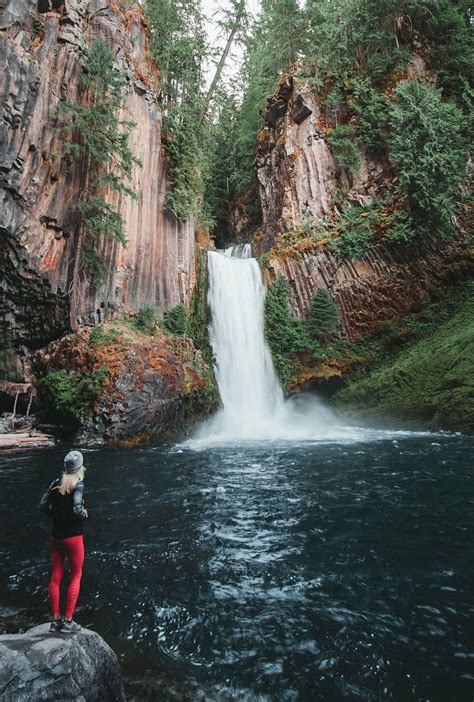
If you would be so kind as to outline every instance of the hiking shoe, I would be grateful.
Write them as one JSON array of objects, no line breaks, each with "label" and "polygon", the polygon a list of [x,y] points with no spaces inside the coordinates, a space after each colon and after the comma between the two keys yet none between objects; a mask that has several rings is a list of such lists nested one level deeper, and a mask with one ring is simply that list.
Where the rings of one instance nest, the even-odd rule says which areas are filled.
[{"label": "hiking shoe", "polygon": [[49,632],[52,633],[58,633],[61,631],[62,625],[62,620],[60,619],[52,619],[50,625]]},{"label": "hiking shoe", "polygon": [[77,633],[81,631],[81,627],[79,624],[72,620],[70,621],[63,619],[61,629],[60,628],[61,633],[72,634]]}]

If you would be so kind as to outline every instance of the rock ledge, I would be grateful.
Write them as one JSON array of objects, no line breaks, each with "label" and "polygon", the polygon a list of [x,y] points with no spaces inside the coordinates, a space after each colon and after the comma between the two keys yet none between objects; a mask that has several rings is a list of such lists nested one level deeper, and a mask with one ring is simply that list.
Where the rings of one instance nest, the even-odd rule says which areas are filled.
[{"label": "rock ledge", "polygon": [[114,652],[97,633],[86,629],[75,635],[49,634],[49,624],[42,624],[22,634],[6,635],[0,636],[0,699],[6,702],[56,701],[99,702],[123,702],[125,698],[118,660]]}]

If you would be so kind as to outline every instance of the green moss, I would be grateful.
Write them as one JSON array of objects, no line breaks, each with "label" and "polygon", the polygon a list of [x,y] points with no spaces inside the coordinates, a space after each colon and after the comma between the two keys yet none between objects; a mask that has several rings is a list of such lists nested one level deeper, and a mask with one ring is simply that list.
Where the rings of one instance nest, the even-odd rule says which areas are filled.
[{"label": "green moss", "polygon": [[38,383],[38,413],[44,419],[69,424],[76,423],[92,413],[94,404],[108,377],[108,369],[104,364],[101,368],[89,373],[82,373],[78,371],[67,371],[63,369],[50,372],[40,379]]},{"label": "green moss", "polygon": [[119,331],[115,329],[111,329],[105,333],[103,326],[99,325],[94,327],[90,335],[89,340],[89,346],[93,348],[99,348],[113,342],[117,340],[121,335]]},{"label": "green moss", "polygon": [[436,314],[436,304],[427,310],[425,320],[418,318],[418,329],[414,315],[405,319],[405,327],[386,329],[384,335],[396,339],[405,328],[405,336],[420,338],[388,359],[368,376],[350,382],[349,386],[335,396],[335,405],[344,410],[349,410],[362,418],[390,417],[395,419],[410,420],[434,428],[444,428],[474,431],[474,315],[474,287],[472,283],[463,289],[471,294],[448,320]]},{"label": "green moss", "polygon": [[205,263],[205,257],[207,257],[207,252],[204,248],[200,248],[197,253],[196,258],[196,282],[193,291],[190,305],[189,322],[189,333],[196,347],[202,350],[204,358],[210,364],[212,360],[212,353],[210,348],[207,328],[209,320],[208,315],[207,297],[208,283],[207,267]]}]

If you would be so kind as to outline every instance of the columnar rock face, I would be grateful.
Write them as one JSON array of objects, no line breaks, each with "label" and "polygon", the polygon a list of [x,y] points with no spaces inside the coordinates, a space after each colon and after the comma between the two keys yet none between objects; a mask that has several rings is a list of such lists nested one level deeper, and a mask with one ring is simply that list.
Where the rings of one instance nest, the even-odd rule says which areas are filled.
[{"label": "columnar rock face", "polygon": [[[178,222],[164,207],[167,165],[161,142],[161,116],[157,98],[160,71],[146,56],[146,22],[139,4],[133,10],[101,0],[66,0],[66,13],[39,15],[33,0],[10,0],[2,11],[0,39],[0,102],[2,109],[0,152],[0,237],[0,330],[32,346],[40,346],[59,335],[72,324],[99,321],[115,310],[136,310],[146,302],[164,309],[189,299],[194,253],[194,226],[192,221]],[[136,201],[127,196],[115,201],[124,220],[128,244],[125,248],[108,238],[95,245],[108,270],[107,281],[97,289],[90,285],[84,270],[74,271],[78,243],[77,206],[84,180],[81,161],[71,162],[61,156],[62,144],[56,113],[59,99],[76,100],[80,93],[79,79],[84,48],[95,37],[103,38],[111,50],[117,67],[127,75],[127,84],[123,98],[122,117],[135,123],[129,144],[142,165],[133,168],[132,187],[139,194]],[[75,299],[70,320],[71,296]]]},{"label": "columnar rock face", "polygon": [[333,210],[331,200],[339,187],[347,191],[347,197],[361,203],[369,201],[385,183],[388,177],[386,165],[367,158],[364,153],[360,152],[361,164],[359,172],[350,175],[339,169],[326,137],[327,126],[325,113],[307,84],[287,75],[280,83],[278,93],[270,99],[265,115],[266,126],[260,131],[257,158],[257,174],[262,214],[263,230],[265,234],[264,249],[272,245],[272,236],[275,232],[291,230],[306,219],[320,219],[331,214]]},{"label": "columnar rock face", "polygon": [[0,636],[0,698],[6,702],[31,702],[35,700],[51,701],[81,700],[89,702],[123,702],[125,698],[118,661],[113,651],[97,633],[84,629],[78,634],[73,635],[49,634],[49,624],[42,624],[22,634]]},{"label": "columnar rock face", "polygon": [[[365,205],[390,188],[393,175],[389,164],[369,158],[364,152],[360,152],[360,169],[352,175],[339,168],[326,138],[328,130],[327,116],[307,84],[287,76],[281,80],[277,94],[270,99],[264,116],[266,124],[260,133],[256,165],[262,214],[262,228],[257,244],[257,253],[267,253],[266,276],[268,283],[279,274],[286,276],[293,287],[292,308],[297,315],[305,316],[309,313],[312,296],[320,286],[327,288],[342,310],[342,333],[351,340],[376,330],[381,320],[399,318],[412,309],[420,308],[432,294],[452,275],[471,266],[467,246],[462,237],[451,243],[429,240],[421,247],[398,246],[380,238],[374,242],[362,260],[348,261],[316,241],[306,240],[304,248],[294,245],[297,239],[286,246],[278,246],[277,234],[304,227],[305,222],[326,218],[331,221],[338,218],[337,208],[331,200],[337,191],[343,192],[346,203]],[[413,75],[421,75],[423,67],[418,60],[412,68]]]},{"label": "columnar rock face", "polygon": [[470,264],[467,250],[456,244],[448,244],[431,240],[422,249],[413,247],[396,247],[380,242],[371,248],[363,260],[347,261],[320,246],[315,251],[294,255],[276,256],[269,259],[266,276],[268,283],[280,274],[288,278],[294,291],[291,301],[293,312],[300,317],[308,316],[311,306],[311,298],[319,287],[327,288],[342,312],[342,334],[351,341],[377,330],[381,320],[397,320],[411,310],[419,310],[438,289],[462,267],[467,268]]}]

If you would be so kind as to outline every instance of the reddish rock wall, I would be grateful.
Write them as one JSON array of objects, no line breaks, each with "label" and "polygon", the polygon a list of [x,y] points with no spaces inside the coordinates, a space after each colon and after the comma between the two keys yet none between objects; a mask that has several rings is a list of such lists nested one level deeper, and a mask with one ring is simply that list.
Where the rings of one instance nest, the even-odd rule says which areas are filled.
[{"label": "reddish rock wall", "polygon": [[[278,247],[277,234],[300,228],[304,220],[333,219],[339,215],[331,200],[337,189],[344,191],[347,202],[365,204],[390,188],[393,176],[389,164],[371,159],[360,151],[360,170],[353,175],[339,169],[326,137],[328,128],[327,117],[307,84],[287,76],[281,81],[277,94],[270,99],[265,115],[266,125],[260,132],[257,160],[257,173],[262,214],[262,228],[256,245],[257,253],[269,252],[265,267],[267,283],[280,273],[287,277],[294,291],[291,303],[295,314],[305,317],[309,313],[312,296],[320,286],[327,288],[342,310],[342,333],[351,340],[376,330],[381,320],[399,318],[412,309],[420,308],[428,298],[450,278],[473,267],[467,246],[462,237],[452,243],[430,240],[421,247],[396,246],[383,239],[376,240],[363,260],[349,261],[308,239],[303,246],[298,246],[298,238],[286,247]],[[422,70],[418,60],[413,69],[413,75],[419,75]]]},{"label": "reddish rock wall", "polygon": [[[142,9],[124,10],[104,0],[66,0],[66,15],[43,15],[44,29],[33,24],[37,18],[36,3],[28,0],[9,0],[0,24],[0,102],[3,112],[0,147],[0,234],[2,241],[0,256],[0,330],[31,345],[40,346],[77,322],[95,322],[119,310],[136,310],[146,302],[164,309],[188,300],[192,281],[194,250],[194,222],[179,222],[163,208],[166,190],[166,160],[161,143],[161,116],[157,98],[159,71],[146,57],[146,26]],[[68,164],[61,156],[61,135],[55,130],[57,105],[60,98],[72,100],[77,98],[83,48],[95,37],[103,37],[114,55],[116,66],[125,72],[128,80],[123,102],[123,115],[135,123],[129,144],[143,165],[133,170],[132,186],[138,194],[138,201],[125,197],[117,204],[124,219],[128,245],[125,249],[111,240],[98,241],[97,248],[110,272],[106,282],[99,290],[93,290],[82,271],[75,291],[77,303],[73,320],[69,319],[70,297],[77,243],[75,210],[82,183],[81,163]]]}]

